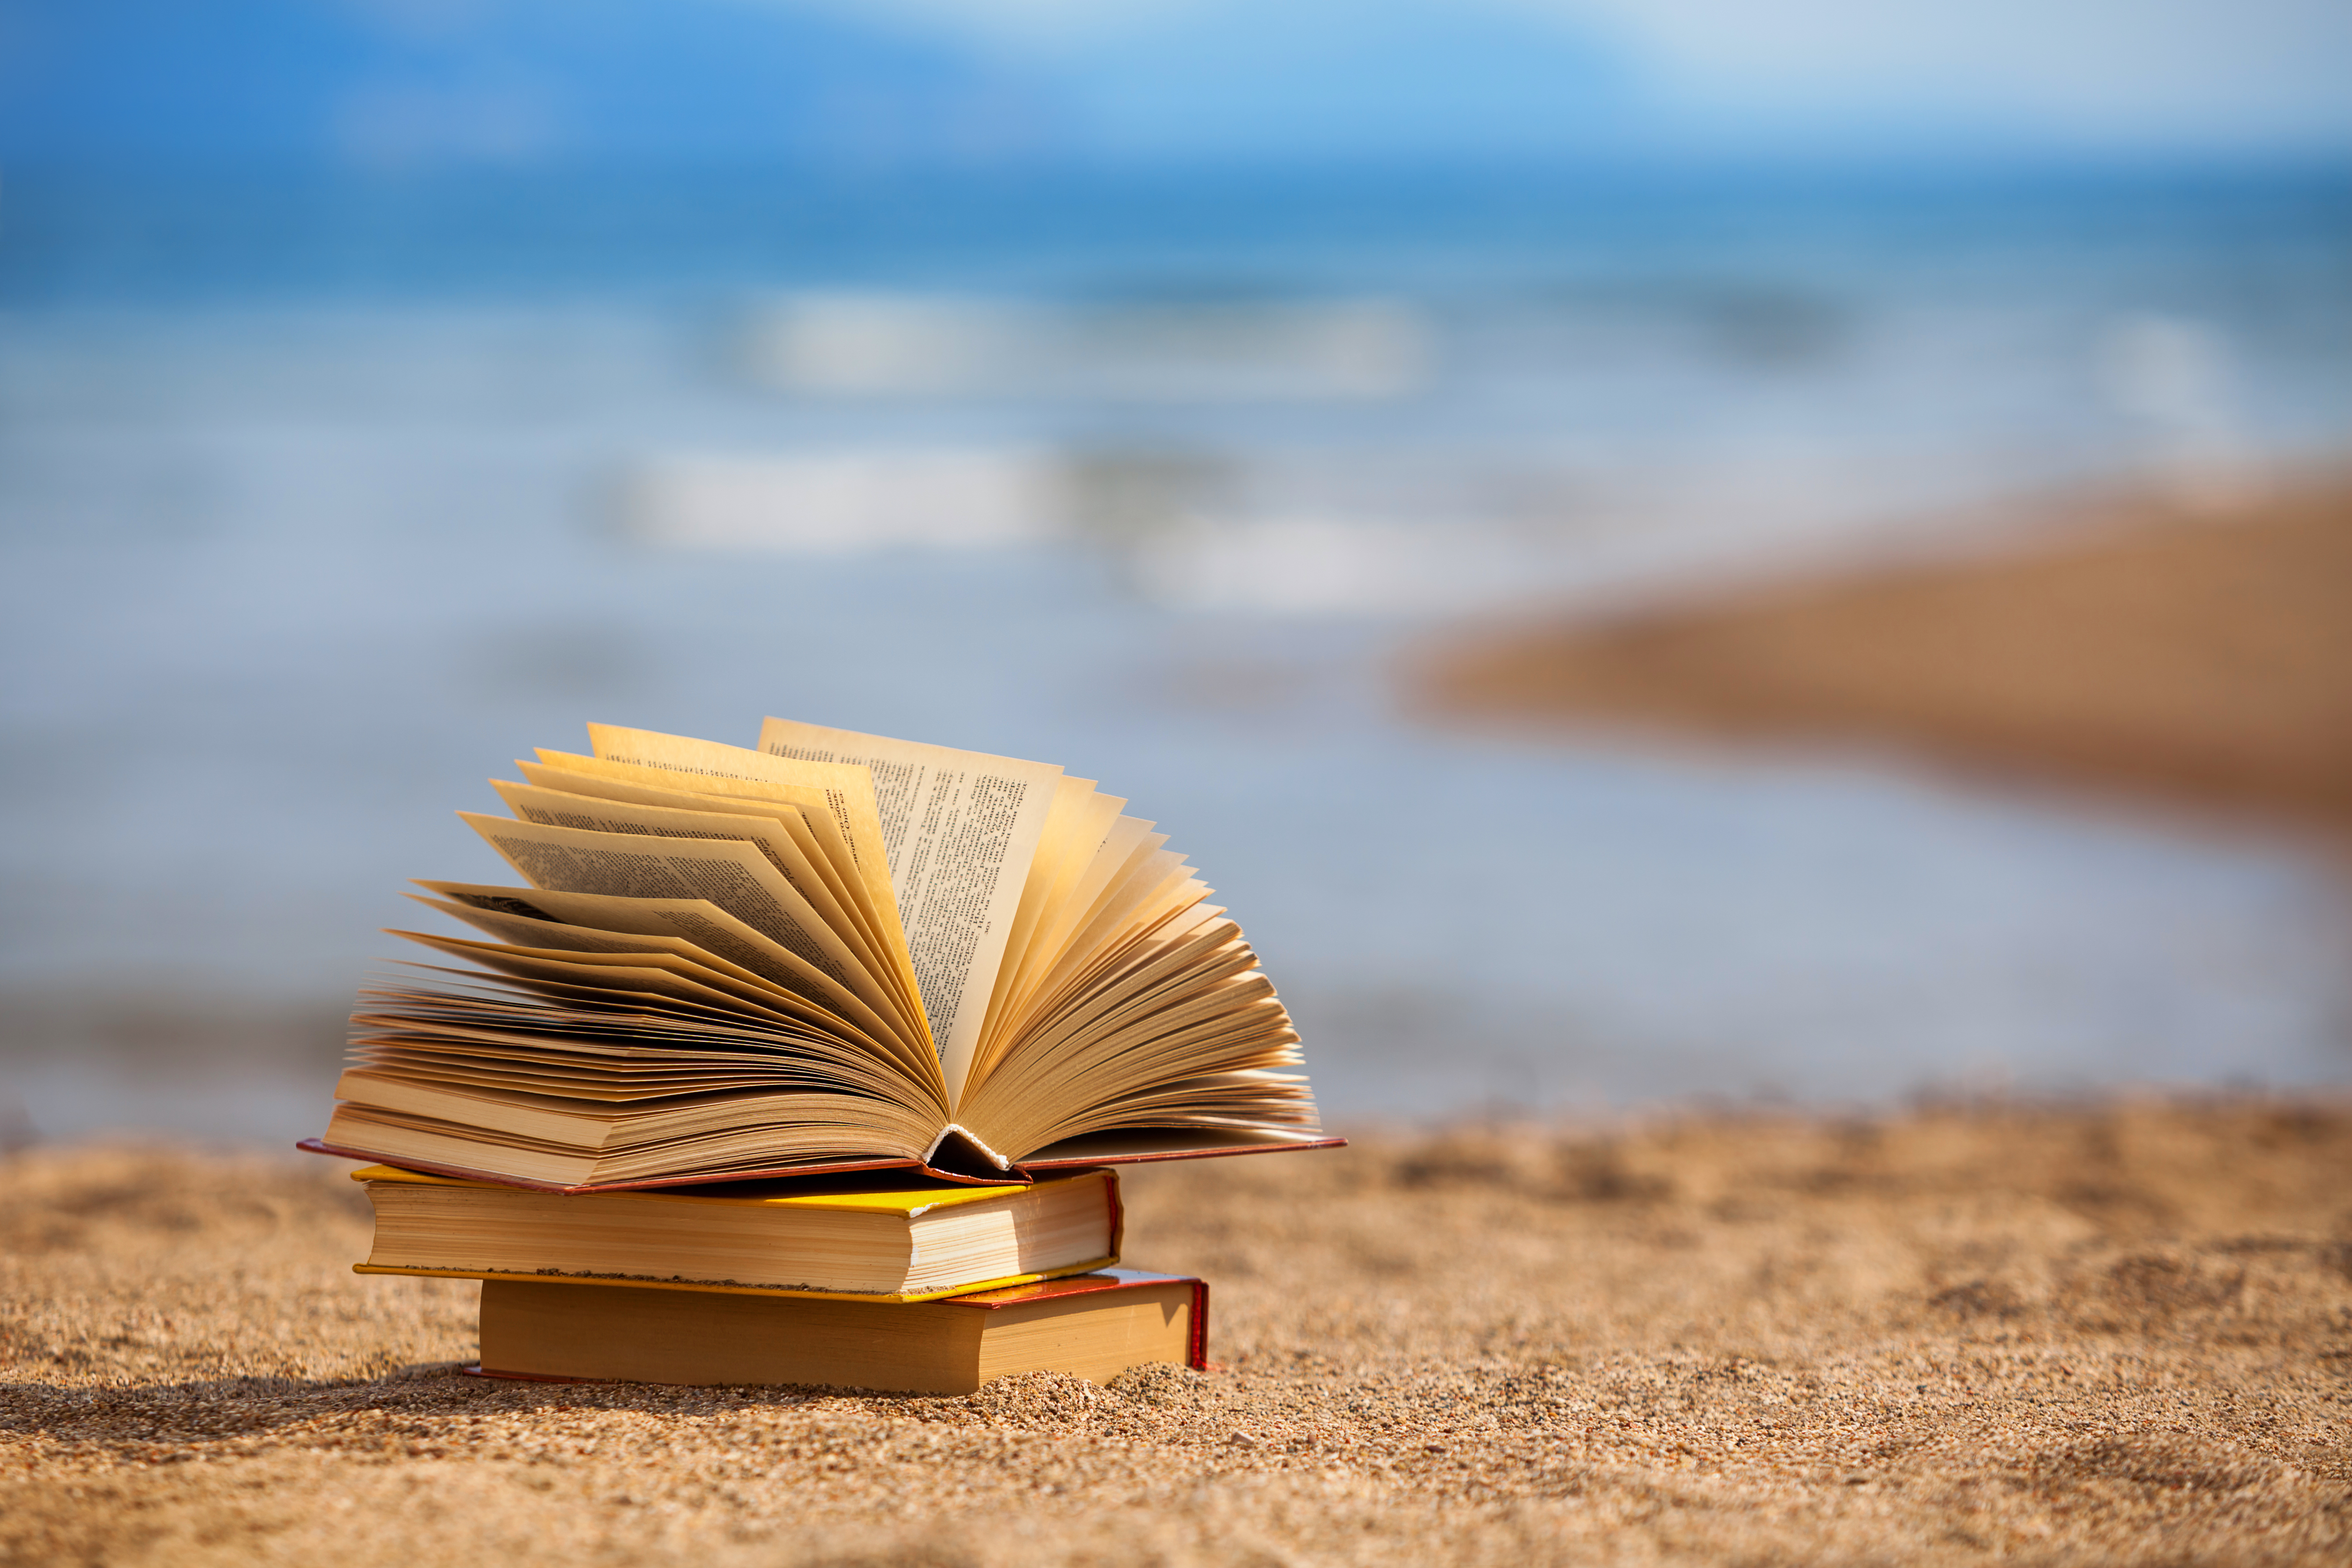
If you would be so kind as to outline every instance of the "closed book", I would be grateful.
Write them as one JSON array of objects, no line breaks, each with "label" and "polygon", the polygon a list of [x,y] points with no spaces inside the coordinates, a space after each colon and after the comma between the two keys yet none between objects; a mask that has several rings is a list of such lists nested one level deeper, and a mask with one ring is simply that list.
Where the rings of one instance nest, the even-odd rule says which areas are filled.
[{"label": "closed book", "polygon": [[536,1280],[570,1278],[671,1290],[844,1296],[893,1302],[917,1300],[1102,1268],[1117,1261],[1122,1219],[1117,1175],[1104,1169],[1027,1184],[954,1185],[862,1177],[696,1188],[690,1192],[563,1194],[376,1166],[356,1172],[376,1213],[374,1247],[358,1271]]},{"label": "closed book", "polygon": [[480,1313],[481,1372],[488,1376],[710,1385],[799,1384],[939,1394],[965,1394],[1001,1376],[1055,1370],[1101,1383],[1129,1368],[1158,1362],[1206,1367],[1207,1286],[1198,1279],[1126,1269],[1111,1269],[940,1300],[901,1303],[678,1290],[650,1290],[597,1284],[490,1279],[483,1284]]}]

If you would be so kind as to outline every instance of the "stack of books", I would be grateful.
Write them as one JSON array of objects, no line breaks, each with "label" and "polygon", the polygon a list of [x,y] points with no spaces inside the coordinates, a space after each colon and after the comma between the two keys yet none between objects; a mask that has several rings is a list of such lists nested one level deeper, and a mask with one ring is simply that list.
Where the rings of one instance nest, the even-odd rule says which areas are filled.
[{"label": "stack of books", "polygon": [[495,1374],[708,1384],[809,1383],[952,1394],[1013,1372],[1055,1369],[1097,1379],[1150,1361],[1206,1363],[1207,1287],[1201,1280],[1119,1268],[1118,1164],[1339,1145],[1321,1131],[1290,1020],[1237,926],[1150,821],[1058,767],[769,719],[758,750],[592,724],[589,754],[542,751],[496,787],[511,816],[461,814],[525,885],[425,881],[418,901],[481,935],[395,932],[467,967],[416,963],[362,989],[334,1116],[310,1150],[375,1162],[359,1173],[377,1214],[375,1249],[361,1270],[481,1279],[483,1371]]}]

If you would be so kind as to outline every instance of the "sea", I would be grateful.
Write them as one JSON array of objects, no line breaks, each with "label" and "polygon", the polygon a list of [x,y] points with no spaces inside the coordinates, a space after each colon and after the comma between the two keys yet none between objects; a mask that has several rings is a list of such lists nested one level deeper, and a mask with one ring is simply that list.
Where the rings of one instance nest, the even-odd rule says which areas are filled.
[{"label": "sea", "polygon": [[1761,577],[2004,541],[2065,497],[2126,485],[2223,509],[2352,447],[2352,174],[2338,167],[1813,173],[1525,169],[1313,171],[617,169],[352,175],[299,170],[0,173],[0,1144],[144,1127],[196,1138],[294,1139],[322,1125],[350,993],[427,915],[401,898],[406,878],[509,879],[453,811],[498,808],[487,781],[597,720],[751,744],[766,713],[1064,763],[1159,823],[1243,922],[1292,1008],[1332,1122],[1573,1116],[1687,1104],[1876,1106],[1923,1096],[2341,1085],[2352,1079],[2352,911],[2343,882],[2283,832],[1938,774],[1891,754],[1465,729],[1407,710],[1400,674],[1452,634],[1534,614],[1612,611]]}]

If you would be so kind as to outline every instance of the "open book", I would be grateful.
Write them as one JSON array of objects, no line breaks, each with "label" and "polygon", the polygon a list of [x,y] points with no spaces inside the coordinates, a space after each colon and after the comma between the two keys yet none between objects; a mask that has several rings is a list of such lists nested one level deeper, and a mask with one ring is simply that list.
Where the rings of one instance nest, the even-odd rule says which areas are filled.
[{"label": "open book", "polygon": [[460,813],[528,886],[425,881],[418,901],[478,931],[479,937],[397,931],[449,960],[363,989],[329,1132],[305,1146],[425,1171],[570,1191],[649,1187],[840,1170],[915,1166],[957,1180],[1145,1160],[1327,1145],[1300,1063],[1298,1036],[1240,931],[1151,823],[1057,767],[769,719],[758,750],[593,724],[589,756],[543,751],[497,788],[511,816]]}]

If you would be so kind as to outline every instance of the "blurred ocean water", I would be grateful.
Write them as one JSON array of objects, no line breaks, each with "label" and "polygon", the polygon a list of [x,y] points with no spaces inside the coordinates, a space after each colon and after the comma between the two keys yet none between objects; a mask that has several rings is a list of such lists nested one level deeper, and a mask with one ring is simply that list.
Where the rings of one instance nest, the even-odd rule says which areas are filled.
[{"label": "blurred ocean water", "polygon": [[2352,917],[2337,887],[2282,843],[2109,816],[2083,803],[1968,794],[1873,758],[1715,757],[1455,736],[1399,717],[1385,671],[1433,627],[1546,601],[1605,604],[1811,561],[1966,539],[2015,497],[2122,478],[2222,495],[2352,437],[2352,187],[2336,174],[1955,182],[1937,188],[1506,180],[811,184],[746,174],[676,178],[17,184],[0,194],[0,635],[7,647],[0,1110],[53,1136],[125,1118],[209,1132],[276,1132],[304,1093],[323,1109],[342,1004],[417,875],[506,879],[452,817],[531,745],[575,746],[589,718],[750,742],[766,711],[1055,761],[1129,797],[1205,868],[1292,1002],[1333,1114],[1591,1105],[1698,1093],[1869,1100],[1934,1087],[2334,1081],[2352,1077]]}]

